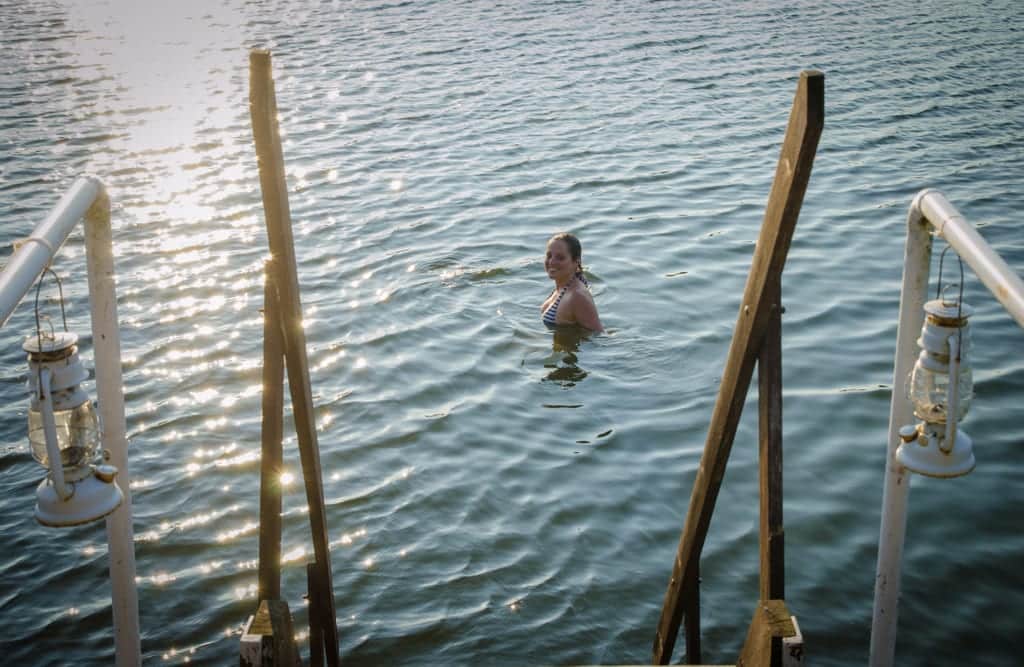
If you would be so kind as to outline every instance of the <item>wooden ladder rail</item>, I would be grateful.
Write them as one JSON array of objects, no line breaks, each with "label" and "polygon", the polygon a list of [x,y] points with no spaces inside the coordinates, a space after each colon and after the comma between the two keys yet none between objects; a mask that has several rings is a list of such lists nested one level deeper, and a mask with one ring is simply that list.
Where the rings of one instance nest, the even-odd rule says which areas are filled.
[{"label": "wooden ladder rail", "polygon": [[[779,338],[781,275],[805,193],[824,122],[824,73],[808,69],[801,73],[766,210],[749,274],[689,506],[653,646],[653,664],[668,664],[672,655],[684,611],[698,616],[687,621],[687,646],[699,648],[698,570],[700,557],[755,365],[760,363],[760,430],[761,522],[760,533],[761,569],[760,595],[765,603],[783,595],[783,543],[781,481],[781,356]],[[751,631],[762,625],[756,612]],[[700,655],[687,655],[687,662],[700,661]],[[768,612],[769,606],[763,603],[758,610]]]},{"label": "wooden ladder rail", "polygon": [[[259,594],[262,602],[280,596],[280,543],[281,537],[279,476],[274,473],[282,465],[280,448],[283,372],[287,374],[308,508],[315,561],[307,569],[311,607],[311,661],[325,660],[329,667],[340,666],[337,624],[321,467],[304,330],[284,163],[277,121],[277,109],[270,51],[254,48],[250,53],[250,109],[269,244],[272,260],[266,263],[264,379],[263,453],[266,458],[261,466],[261,527],[259,563]],[[280,664],[292,665],[295,657],[290,650],[280,656]]]}]

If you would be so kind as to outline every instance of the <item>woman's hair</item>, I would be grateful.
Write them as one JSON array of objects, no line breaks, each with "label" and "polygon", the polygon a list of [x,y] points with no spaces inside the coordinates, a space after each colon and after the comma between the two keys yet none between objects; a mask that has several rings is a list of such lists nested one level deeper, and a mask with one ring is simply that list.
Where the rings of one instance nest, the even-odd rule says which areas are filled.
[{"label": "woman's hair", "polygon": [[563,241],[566,245],[570,253],[571,258],[577,261],[579,266],[577,273],[582,273],[582,250],[580,240],[574,235],[567,232],[561,232],[551,237],[548,242],[549,246],[553,241]]}]

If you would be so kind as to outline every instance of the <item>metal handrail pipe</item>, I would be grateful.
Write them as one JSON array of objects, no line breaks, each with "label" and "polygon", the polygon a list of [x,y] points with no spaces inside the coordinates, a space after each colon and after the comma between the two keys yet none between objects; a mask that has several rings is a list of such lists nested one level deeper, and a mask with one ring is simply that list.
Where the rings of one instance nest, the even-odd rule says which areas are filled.
[{"label": "metal handrail pipe", "polygon": [[1020,325],[1024,328],[1024,282],[991,247],[977,231],[938,190],[926,189],[917,195],[913,205],[919,209],[923,216],[960,256],[965,263],[969,265],[982,282]]},{"label": "metal handrail pipe", "polygon": [[42,222],[37,225],[30,236],[20,244],[0,274],[0,327],[5,325],[11,314],[52,260],[78,222],[82,219],[104,189],[102,183],[94,177],[80,177],[67,191]]},{"label": "metal handrail pipe", "polygon": [[115,667],[138,667],[141,663],[140,631],[138,609],[131,486],[132,478],[128,463],[128,447],[119,323],[118,319],[110,202],[105,189],[101,189],[95,201],[85,214],[85,247],[98,407],[102,428],[103,445],[111,463],[118,468],[118,478],[124,497],[122,504],[106,518],[115,652]]},{"label": "metal handrail pipe", "polygon": [[894,663],[902,557],[905,538],[911,472],[897,461],[896,452],[900,443],[899,428],[914,421],[913,406],[903,387],[918,355],[916,340],[926,317],[923,308],[927,298],[933,235],[944,238],[1020,325],[1024,328],[1024,282],[938,190],[924,189],[913,200],[907,216],[907,231],[893,378],[875,591],[869,661],[870,667],[890,667]]},{"label": "metal handrail pipe", "polygon": [[0,328],[5,323],[78,223],[84,219],[85,246],[97,399],[101,426],[101,439],[107,461],[118,469],[118,480],[123,496],[122,504],[106,518],[116,667],[138,667],[141,663],[140,639],[132,515],[131,478],[127,456],[128,449],[111,225],[110,204],[105,188],[99,179],[87,176],[77,179],[44,220],[17,250],[0,275]]}]

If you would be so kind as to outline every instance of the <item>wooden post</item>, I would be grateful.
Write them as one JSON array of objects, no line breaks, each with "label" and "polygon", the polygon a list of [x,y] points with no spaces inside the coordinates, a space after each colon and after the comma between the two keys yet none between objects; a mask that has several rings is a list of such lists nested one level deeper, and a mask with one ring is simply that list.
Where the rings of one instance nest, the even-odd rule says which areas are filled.
[{"label": "wooden post", "polygon": [[780,600],[760,600],[753,616],[743,648],[735,667],[781,667],[783,655],[783,639],[797,636],[796,629],[784,601]]},{"label": "wooden post", "polygon": [[781,297],[781,282],[777,278],[769,283],[767,294],[772,305],[771,315],[763,340],[757,365],[759,380],[759,447],[760,515],[759,543],[760,549],[760,600],[784,599],[784,539],[783,516],[782,422]]},{"label": "wooden post", "polygon": [[309,628],[310,660],[309,667],[324,667],[324,634],[322,628],[324,622],[323,607],[319,567],[318,562],[307,563],[307,583],[309,607],[308,622]]},{"label": "wooden post", "polygon": [[282,504],[280,477],[283,463],[282,441],[283,437],[283,338],[275,279],[274,260],[268,260],[265,265],[263,384],[261,451],[259,554],[258,569],[258,601],[280,599],[280,569],[282,526],[281,518]]},{"label": "wooden post", "polygon": [[698,566],[694,568],[694,579],[685,587],[684,598],[684,630],[686,642],[685,647],[686,654],[685,659],[686,664],[699,664],[703,663],[700,632],[700,594],[699,561]]},{"label": "wooden post", "polygon": [[671,659],[683,611],[684,583],[692,580],[697,567],[754,367],[772,311],[771,298],[765,298],[770,281],[781,275],[810,174],[824,119],[824,75],[816,71],[805,71],[801,74],[764,219],[751,266],[699,469],[695,480],[688,510],[654,642],[653,663],[666,665]]},{"label": "wooden post", "polygon": [[239,667],[301,667],[301,660],[294,639],[293,623],[287,603],[280,600],[265,600],[260,603],[256,615],[250,618],[244,630],[240,643]]},{"label": "wooden post", "polygon": [[275,282],[278,289],[285,353],[286,366],[307,499],[315,558],[323,566],[324,613],[329,622],[324,627],[327,663],[332,667],[339,665],[338,638],[321,470],[301,309],[300,295],[282,152],[277,123],[277,106],[269,51],[255,48],[250,54],[250,107],[271,256],[275,259]]}]

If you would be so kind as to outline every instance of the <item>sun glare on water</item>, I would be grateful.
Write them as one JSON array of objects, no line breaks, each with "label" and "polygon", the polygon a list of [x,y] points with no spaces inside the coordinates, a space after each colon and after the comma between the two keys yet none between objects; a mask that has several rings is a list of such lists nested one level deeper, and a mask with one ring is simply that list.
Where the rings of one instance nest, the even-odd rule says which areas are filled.
[{"label": "sun glare on water", "polygon": [[[119,202],[133,204],[127,212],[141,222],[159,223],[148,250],[172,254],[182,246],[204,245],[191,228],[184,242],[174,228],[200,221],[214,222],[221,213],[214,200],[256,188],[255,165],[240,165],[237,159],[226,159],[237,143],[238,134],[223,131],[244,121],[245,107],[232,92],[232,76],[245,67],[245,41],[236,10],[193,0],[171,3],[77,0],[67,8],[70,22],[78,29],[68,45],[81,76],[101,77],[110,94],[76,101],[81,110],[105,135],[119,163],[110,165],[107,150],[90,155],[90,170],[107,180]],[[209,232],[223,231],[210,223]]]}]

